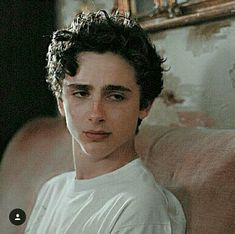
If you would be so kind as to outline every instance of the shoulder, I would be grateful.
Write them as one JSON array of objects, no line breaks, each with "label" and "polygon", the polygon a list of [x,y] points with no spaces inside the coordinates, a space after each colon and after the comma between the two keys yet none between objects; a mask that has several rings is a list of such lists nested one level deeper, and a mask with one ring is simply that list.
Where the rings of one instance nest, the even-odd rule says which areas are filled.
[{"label": "shoulder", "polygon": [[56,176],[48,180],[42,187],[40,193],[43,193],[47,191],[50,191],[51,194],[52,189],[55,193],[59,193],[65,189],[72,182],[75,177],[75,171],[70,171]]},{"label": "shoulder", "polygon": [[136,223],[143,222],[153,224],[167,224],[175,222],[174,220],[178,220],[181,226],[184,222],[184,214],[181,206],[179,202],[175,196],[169,191],[162,187],[155,179],[152,173],[142,164],[142,165],[137,166],[135,177],[132,177],[133,185],[130,185],[129,191],[133,199],[128,208],[126,214],[134,219],[137,219]]},{"label": "shoulder", "polygon": [[137,201],[142,200],[150,203],[153,202],[156,204],[156,200],[162,203],[162,204],[166,204],[167,200],[165,196],[164,189],[160,186],[151,172],[144,164],[142,160],[141,159],[137,161],[137,162],[130,173],[131,174],[132,174],[130,182],[130,189],[134,190],[133,191],[134,196],[135,194]]},{"label": "shoulder", "polygon": [[151,172],[146,168],[141,159],[134,162],[130,168],[130,165],[128,169],[123,174],[123,182],[120,186],[119,190],[125,191],[126,198],[130,201],[126,211],[128,215],[135,217],[138,212],[139,219],[145,219],[151,216],[151,217],[164,214],[164,216],[167,216],[168,202],[163,189],[155,180]]},{"label": "shoulder", "polygon": [[[137,201],[141,206],[145,206],[147,207],[149,206],[157,208],[157,207],[161,207],[167,210],[168,213],[171,213],[176,215],[178,214],[182,214],[182,208],[180,203],[173,193],[172,193],[168,190],[159,184],[155,177],[154,176],[149,169],[145,166],[143,162],[141,162],[141,169],[136,181],[136,188],[139,190],[135,193],[139,195],[135,197]],[[140,185],[138,188],[138,184]]]},{"label": "shoulder", "polygon": [[72,181],[74,178],[75,180],[75,171],[68,171],[70,172],[66,172],[56,176],[48,180],[45,184],[50,185],[48,186],[53,185],[58,185],[56,184],[62,185]]}]

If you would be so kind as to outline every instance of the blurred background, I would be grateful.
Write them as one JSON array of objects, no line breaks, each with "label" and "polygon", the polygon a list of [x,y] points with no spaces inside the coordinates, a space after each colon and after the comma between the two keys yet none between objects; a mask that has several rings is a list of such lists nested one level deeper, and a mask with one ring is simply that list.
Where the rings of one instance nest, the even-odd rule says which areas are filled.
[{"label": "blurred background", "polygon": [[49,40],[49,36],[56,27],[56,9],[54,0],[44,1],[16,0],[6,1],[4,0],[0,2],[0,33],[1,37],[0,56],[0,99],[0,155],[2,155],[7,143],[16,131],[26,122],[37,117],[44,116],[55,116],[56,114],[54,99],[48,90],[47,85],[44,80],[45,72],[44,68],[46,64],[45,57]]},{"label": "blurred background", "polygon": [[183,0],[179,1],[159,0],[150,0],[146,1],[136,0],[55,0],[14,0],[8,1],[2,0],[0,4],[0,33],[1,37],[0,62],[1,73],[0,86],[0,156],[12,136],[28,121],[36,118],[48,116],[56,116],[57,112],[54,98],[48,89],[45,80],[46,53],[52,32],[58,28],[66,26],[78,12],[105,9],[109,12],[116,9],[131,12],[139,21],[148,32],[159,53],[166,59],[165,68],[170,70],[164,74],[164,89],[160,97],[155,101],[149,117],[144,123],[155,125],[207,128],[235,128],[235,16],[235,1],[231,0],[222,1],[218,0]]}]

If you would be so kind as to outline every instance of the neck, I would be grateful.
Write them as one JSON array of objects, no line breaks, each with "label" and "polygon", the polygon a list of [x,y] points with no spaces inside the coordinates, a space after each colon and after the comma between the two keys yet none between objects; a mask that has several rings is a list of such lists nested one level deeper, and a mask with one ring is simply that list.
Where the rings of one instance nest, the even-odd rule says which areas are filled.
[{"label": "neck", "polygon": [[120,168],[138,157],[134,147],[134,140],[131,142],[127,143],[119,149],[103,158],[99,158],[94,155],[92,156],[88,155],[84,152],[82,150],[78,143],[73,139],[73,152],[74,164],[76,172],[76,179],[89,179],[94,178],[98,176],[106,174]]}]

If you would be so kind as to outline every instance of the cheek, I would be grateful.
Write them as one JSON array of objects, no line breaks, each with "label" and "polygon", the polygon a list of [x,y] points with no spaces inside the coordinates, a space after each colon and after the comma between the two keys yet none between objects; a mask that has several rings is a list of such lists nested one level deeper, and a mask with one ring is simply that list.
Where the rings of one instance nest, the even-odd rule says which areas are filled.
[{"label": "cheek", "polygon": [[69,105],[68,103],[65,103],[64,108],[65,116],[68,128],[74,127],[78,124],[75,123],[81,122],[81,117],[82,113],[81,109],[79,112],[77,107],[73,105]]},{"label": "cheek", "polygon": [[126,135],[131,135],[135,134],[135,132],[137,124],[139,111],[138,108],[133,108],[133,105],[132,108],[128,107],[122,110],[116,111],[111,112],[111,113],[113,117],[114,128],[121,134]]},{"label": "cheek", "polygon": [[69,119],[79,118],[82,114],[84,111],[84,107],[81,107],[83,106],[71,98],[70,99],[68,98],[69,99],[64,102],[64,109],[66,117],[69,117]]}]

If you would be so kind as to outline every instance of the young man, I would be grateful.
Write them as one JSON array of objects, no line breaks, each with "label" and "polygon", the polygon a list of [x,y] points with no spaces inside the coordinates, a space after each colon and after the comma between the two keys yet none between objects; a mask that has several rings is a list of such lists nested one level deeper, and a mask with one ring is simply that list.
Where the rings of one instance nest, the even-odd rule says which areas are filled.
[{"label": "young man", "polygon": [[151,105],[162,89],[162,70],[161,65],[163,61],[157,53],[143,30],[134,20],[118,14],[108,15],[104,10],[87,14],[82,13],[77,16],[68,28],[54,33],[48,52],[48,82],[57,99],[58,107],[61,114],[65,119],[67,127],[72,137],[72,146],[75,171],[65,173],[49,180],[42,188],[30,218],[25,232],[34,234],[39,233],[68,233],[103,234],[107,233],[152,234],[184,233],[185,227],[185,221],[182,209],[177,199],[169,192],[157,184],[153,176],[144,166],[135,150],[135,135],[142,120],[148,115]]}]

